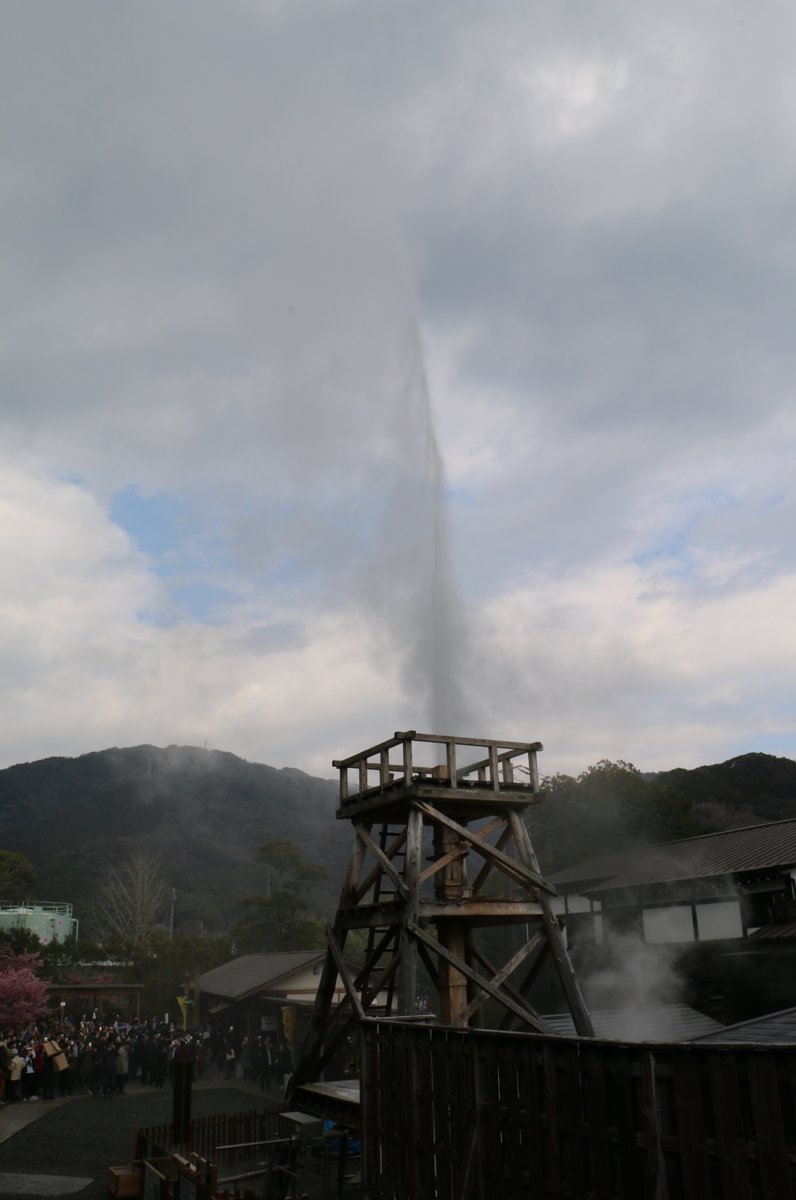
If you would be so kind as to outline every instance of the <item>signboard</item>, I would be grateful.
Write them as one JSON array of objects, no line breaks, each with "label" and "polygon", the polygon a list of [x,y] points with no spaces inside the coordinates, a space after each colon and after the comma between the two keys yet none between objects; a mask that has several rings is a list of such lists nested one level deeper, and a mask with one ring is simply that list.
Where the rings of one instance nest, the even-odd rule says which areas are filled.
[{"label": "signboard", "polygon": [[179,1200],[197,1200],[198,1194],[196,1173],[192,1171],[179,1171]]},{"label": "signboard", "polygon": [[144,1169],[143,1180],[143,1200],[165,1200],[167,1193],[167,1178],[150,1162],[145,1160],[143,1164]]}]

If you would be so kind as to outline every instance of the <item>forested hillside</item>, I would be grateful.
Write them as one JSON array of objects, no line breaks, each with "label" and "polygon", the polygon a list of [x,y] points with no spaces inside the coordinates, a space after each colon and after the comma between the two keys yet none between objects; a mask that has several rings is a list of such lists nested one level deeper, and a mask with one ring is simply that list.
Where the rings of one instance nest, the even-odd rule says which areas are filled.
[{"label": "forested hillside", "polygon": [[796,815],[796,761],[752,752],[716,765],[644,775],[633,764],[603,760],[576,776],[557,774],[543,781],[545,801],[529,810],[528,821],[542,866],[550,872],[599,854],[638,845],[681,839],[703,833],[779,820]]},{"label": "forested hillside", "polygon": [[711,766],[702,766],[691,770],[675,769],[655,775],[655,781],[678,792],[689,801],[694,819],[707,829],[717,830],[791,818],[796,814],[796,763],[793,759],[760,753],[748,753]]},{"label": "forested hillside", "polygon": [[256,849],[270,839],[292,839],[307,857],[325,864],[331,878],[317,902],[326,910],[334,908],[338,884],[350,843],[350,826],[334,819],[338,788],[333,781],[314,778],[299,771],[249,763],[229,753],[186,747],[140,747],[95,752],[75,758],[51,758],[0,770],[0,848],[26,855],[36,872],[35,898],[72,902],[82,918],[105,868],[141,851],[159,862],[170,885],[176,889],[176,919],[181,928],[227,929],[235,922],[239,900],[268,888],[267,869],[253,860]]},{"label": "forested hillside", "polygon": [[[284,839],[294,842],[304,858],[324,865],[329,880],[314,880],[307,896],[310,913],[332,916],[353,835],[348,821],[336,821],[337,782],[313,778],[299,771],[249,763],[229,753],[192,748],[143,746],[90,753],[76,758],[52,758],[0,770],[0,849],[27,856],[36,872],[35,898],[72,902],[82,923],[105,870],[141,853],[159,864],[168,884],[176,890],[176,922],[178,931],[228,931],[241,919],[240,901],[269,891],[269,868],[254,857],[265,842]],[[646,775],[629,763],[601,761],[577,776],[556,775],[544,781],[545,800],[529,810],[529,824],[543,868],[549,872],[609,849],[686,837],[702,832],[781,819],[796,814],[796,762],[763,754],[747,754],[718,765]]]}]

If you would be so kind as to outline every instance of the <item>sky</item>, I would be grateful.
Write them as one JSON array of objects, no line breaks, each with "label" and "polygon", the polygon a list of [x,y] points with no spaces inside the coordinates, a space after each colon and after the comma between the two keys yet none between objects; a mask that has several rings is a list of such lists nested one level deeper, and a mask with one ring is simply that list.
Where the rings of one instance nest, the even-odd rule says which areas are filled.
[{"label": "sky", "polygon": [[6,0],[0,58],[0,545],[0,765],[142,743],[200,745],[329,777],[332,762],[405,729],[543,743],[542,772],[578,772],[602,758],[629,760],[644,771],[717,762],[751,750],[796,757],[796,548],[794,512],[796,245],[796,8],[780,1],[754,9],[735,0],[541,0],[136,0]]}]

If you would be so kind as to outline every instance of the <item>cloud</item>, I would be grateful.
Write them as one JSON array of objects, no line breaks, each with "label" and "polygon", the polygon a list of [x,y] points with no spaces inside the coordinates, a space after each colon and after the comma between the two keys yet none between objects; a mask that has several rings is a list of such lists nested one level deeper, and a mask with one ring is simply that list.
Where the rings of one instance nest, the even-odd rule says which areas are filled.
[{"label": "cloud", "polygon": [[794,354],[789,320],[795,297],[792,12],[648,4],[535,7],[512,0],[374,5],[355,0],[145,2],[133,8],[11,3],[0,58],[0,97],[8,134],[3,186],[0,437],[6,453],[7,666],[5,761],[113,742],[204,740],[256,759],[314,768],[400,727],[452,721],[462,733],[540,738],[573,770],[606,755],[633,759],[640,767],[686,765],[764,745],[795,752],[785,666],[793,572]]},{"label": "cloud", "polygon": [[734,746],[748,751],[770,736],[775,744],[791,736],[793,715],[789,664],[795,649],[787,615],[796,593],[796,572],[762,581],[751,576],[715,580],[713,562],[705,563],[695,579],[672,575],[658,562],[646,567],[619,564],[567,577],[531,578],[489,605],[479,641],[484,650],[485,668],[503,676],[502,693],[495,677],[489,678],[489,693],[498,699],[493,712],[494,725],[519,738],[521,720],[526,728],[530,714],[545,746],[544,771],[578,771],[584,761],[630,756],[642,769],[668,769],[674,762],[694,765],[730,757]]},{"label": "cloud", "polygon": [[312,610],[253,614],[241,606],[210,625],[169,611],[169,593],[152,577],[147,561],[105,515],[85,488],[74,484],[53,484],[34,469],[5,465],[0,508],[3,559],[7,570],[1,613],[0,658],[3,662],[5,719],[0,752],[8,763],[59,753],[79,753],[106,746],[171,741],[211,745],[265,760],[295,762],[326,776],[347,722],[353,719],[375,741],[390,719],[398,683],[388,665],[376,663],[370,632],[361,620]]}]

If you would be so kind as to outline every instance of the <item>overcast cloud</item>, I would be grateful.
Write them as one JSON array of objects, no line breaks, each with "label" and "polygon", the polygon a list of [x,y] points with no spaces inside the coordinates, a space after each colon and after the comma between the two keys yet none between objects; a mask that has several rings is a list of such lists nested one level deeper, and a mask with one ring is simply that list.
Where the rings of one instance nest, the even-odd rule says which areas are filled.
[{"label": "overcast cloud", "polygon": [[330,761],[405,728],[544,741],[544,770],[578,770],[602,757],[625,757],[644,769],[700,765],[754,749],[793,756],[796,571],[794,508],[796,245],[796,10],[785,4],[608,2],[528,4],[521,0],[143,0],[7,0],[0,56],[0,297],[0,531],[4,582],[0,598],[0,763],[148,742],[206,744],[264,762],[331,774]]}]

